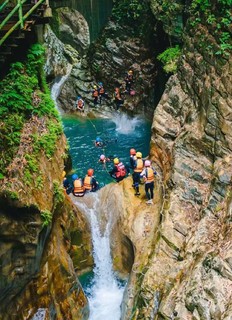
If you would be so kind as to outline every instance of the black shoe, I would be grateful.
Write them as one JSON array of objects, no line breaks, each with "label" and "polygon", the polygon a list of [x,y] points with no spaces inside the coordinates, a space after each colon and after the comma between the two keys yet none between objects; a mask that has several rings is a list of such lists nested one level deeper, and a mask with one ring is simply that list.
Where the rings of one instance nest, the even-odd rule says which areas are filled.
[{"label": "black shoe", "polygon": [[136,192],[135,195],[138,196],[141,194],[138,192]]}]

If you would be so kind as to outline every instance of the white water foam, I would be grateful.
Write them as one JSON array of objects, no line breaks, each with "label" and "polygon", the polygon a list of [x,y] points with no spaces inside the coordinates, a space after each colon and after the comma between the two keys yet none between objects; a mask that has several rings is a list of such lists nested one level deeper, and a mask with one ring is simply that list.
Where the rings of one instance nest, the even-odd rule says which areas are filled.
[{"label": "white water foam", "polygon": [[59,95],[64,84],[68,77],[71,72],[72,68],[72,66],[70,63],[67,68],[67,72],[66,74],[62,76],[56,77],[53,86],[52,84],[51,93],[51,97],[53,100],[55,104],[56,109],[58,110],[59,114],[63,114],[64,112],[59,106],[57,102],[57,99]]},{"label": "white water foam", "polygon": [[100,207],[98,193],[91,195],[93,202],[90,209],[85,203],[76,202],[76,205],[82,210],[89,220],[91,225],[93,248],[93,253],[95,265],[93,282],[86,292],[88,297],[90,310],[90,315],[89,320],[119,320],[121,315],[120,305],[122,301],[124,288],[117,280],[112,268],[112,262],[110,250],[110,237],[112,218],[109,212],[109,218],[107,222],[105,230],[101,233],[99,222],[98,220]]},{"label": "white water foam", "polygon": [[141,125],[141,120],[136,117],[132,118],[129,117],[125,114],[119,113],[121,114],[116,113],[112,119],[112,120],[116,125],[116,131],[122,134],[128,134],[134,131],[136,127]]}]

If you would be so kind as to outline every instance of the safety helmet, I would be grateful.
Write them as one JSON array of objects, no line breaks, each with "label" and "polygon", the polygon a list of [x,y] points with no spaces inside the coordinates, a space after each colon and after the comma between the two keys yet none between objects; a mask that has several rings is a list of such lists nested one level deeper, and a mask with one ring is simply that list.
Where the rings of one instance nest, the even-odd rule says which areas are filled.
[{"label": "safety helmet", "polygon": [[77,174],[73,174],[72,176],[72,180],[74,180],[78,179],[78,175]]},{"label": "safety helmet", "polygon": [[142,153],[140,152],[136,152],[136,157],[138,158],[142,158]]},{"label": "safety helmet", "polygon": [[130,151],[130,155],[136,155],[136,150],[133,148],[131,148]]},{"label": "safety helmet", "polygon": [[118,158],[114,158],[113,162],[115,163],[113,164],[119,164],[119,159]]},{"label": "safety helmet", "polygon": [[101,138],[100,137],[96,137],[96,142],[100,142],[101,140]]},{"label": "safety helmet", "polygon": [[104,160],[105,159],[105,155],[102,154],[100,157],[101,160]]},{"label": "safety helmet", "polygon": [[145,163],[145,167],[149,167],[151,164],[152,163],[148,160],[146,160]]},{"label": "safety helmet", "polygon": [[100,85],[98,86],[103,86],[103,83],[101,82],[97,83]]},{"label": "safety helmet", "polygon": [[80,100],[82,98],[79,96],[77,96],[77,100]]},{"label": "safety helmet", "polygon": [[131,70],[128,71],[129,74],[133,74],[133,71]]},{"label": "safety helmet", "polygon": [[64,178],[66,176],[66,172],[64,170],[62,173],[62,178]]},{"label": "safety helmet", "polygon": [[90,176],[93,176],[94,170],[92,169],[88,169],[87,173],[89,177]]},{"label": "safety helmet", "polygon": [[95,85],[92,87],[95,89],[97,89],[97,86]]}]

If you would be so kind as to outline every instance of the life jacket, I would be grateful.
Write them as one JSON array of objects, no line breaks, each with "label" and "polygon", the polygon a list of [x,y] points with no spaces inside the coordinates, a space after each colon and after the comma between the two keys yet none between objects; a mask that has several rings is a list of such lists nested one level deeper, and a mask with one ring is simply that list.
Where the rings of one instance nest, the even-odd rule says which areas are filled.
[{"label": "life jacket", "polygon": [[148,169],[147,167],[145,171],[146,177],[146,182],[148,183],[149,182],[153,182],[154,180],[154,173],[152,168],[148,167]]},{"label": "life jacket", "polygon": [[79,99],[77,103],[78,108],[82,109],[84,105],[83,100],[81,99]]},{"label": "life jacket", "polygon": [[126,175],[126,170],[124,165],[121,161],[120,163],[116,165],[117,169],[117,172],[115,174],[116,178],[123,177]]},{"label": "life jacket", "polygon": [[115,91],[115,94],[114,95],[116,100],[122,100],[121,95],[120,97],[120,92],[119,91]]},{"label": "life jacket", "polygon": [[135,161],[136,167],[134,168],[134,172],[142,172],[144,164],[143,165],[143,160],[142,159],[138,159]]},{"label": "life jacket", "polygon": [[99,92],[100,94],[104,94],[105,91],[103,87],[100,87]]},{"label": "life jacket", "polygon": [[96,90],[95,89],[92,93],[93,98],[94,97],[98,97],[98,91]]},{"label": "life jacket", "polygon": [[92,188],[92,177],[91,177],[87,175],[86,175],[84,179],[84,188],[87,190],[91,190]]},{"label": "life jacket", "polygon": [[74,194],[77,193],[82,193],[86,190],[85,189],[81,180],[82,179],[78,179],[76,180],[75,180],[73,184],[74,186],[74,191],[73,189]]}]

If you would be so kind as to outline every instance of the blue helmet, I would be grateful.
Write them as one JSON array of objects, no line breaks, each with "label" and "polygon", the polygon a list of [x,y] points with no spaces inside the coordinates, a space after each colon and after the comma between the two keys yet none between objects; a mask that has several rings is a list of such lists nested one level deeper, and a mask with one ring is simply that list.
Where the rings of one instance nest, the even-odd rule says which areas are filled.
[{"label": "blue helmet", "polygon": [[78,179],[78,175],[77,174],[73,174],[72,176],[72,180],[74,180]]},{"label": "blue helmet", "polygon": [[102,141],[100,137],[96,137],[96,142],[101,142]]},{"label": "blue helmet", "polygon": [[104,84],[101,82],[97,83],[101,86]]},{"label": "blue helmet", "polygon": [[81,99],[81,97],[79,96],[77,96],[77,100]]}]

